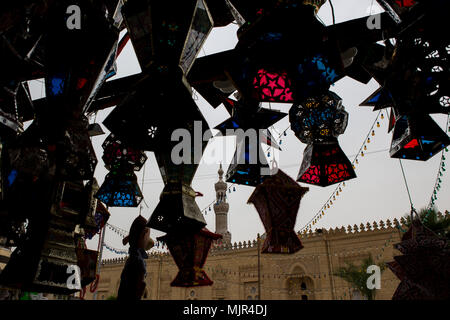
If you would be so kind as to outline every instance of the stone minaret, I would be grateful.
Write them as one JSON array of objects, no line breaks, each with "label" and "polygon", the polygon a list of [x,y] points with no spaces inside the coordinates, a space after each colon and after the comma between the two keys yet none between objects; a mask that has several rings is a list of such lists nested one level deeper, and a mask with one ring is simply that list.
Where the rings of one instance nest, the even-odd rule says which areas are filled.
[{"label": "stone minaret", "polygon": [[216,218],[216,228],[215,233],[221,234],[224,238],[220,241],[225,244],[231,244],[231,234],[228,230],[228,226],[227,217],[229,209],[229,205],[227,202],[227,183],[223,181],[223,172],[224,174],[221,163],[218,173],[219,175],[219,181],[215,184],[216,196],[216,203],[213,205]]}]

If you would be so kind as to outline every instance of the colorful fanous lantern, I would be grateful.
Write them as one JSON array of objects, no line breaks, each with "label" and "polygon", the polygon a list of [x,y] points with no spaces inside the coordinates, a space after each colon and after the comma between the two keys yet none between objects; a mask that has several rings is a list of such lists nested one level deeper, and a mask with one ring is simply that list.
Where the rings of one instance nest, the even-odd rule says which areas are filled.
[{"label": "colorful fanous lantern", "polygon": [[[265,176],[271,173],[263,150],[261,146],[261,142],[279,148],[269,131],[266,129],[287,115],[279,111],[260,108],[258,103],[254,104],[249,104],[242,101],[237,101],[230,99],[226,99],[223,103],[232,116],[232,117],[215,127],[224,134],[231,134],[236,135],[236,152],[226,174],[226,181],[233,183],[251,186],[255,186],[262,182]],[[259,128],[259,132],[255,131]],[[248,130],[253,128],[253,131]]]},{"label": "colorful fanous lantern", "polygon": [[450,139],[447,135],[429,115],[425,114],[418,115],[402,116],[396,119],[391,146],[390,153],[392,158],[426,161],[438,153],[450,144]]},{"label": "colorful fanous lantern", "polygon": [[356,175],[350,162],[340,147],[336,138],[334,141],[320,142],[314,142],[306,147],[301,167],[298,176],[297,181],[324,187],[355,178]]},{"label": "colorful fanous lantern", "polygon": [[179,271],[175,279],[171,282],[171,286],[178,287],[184,287],[205,286],[212,285],[213,281],[211,280],[203,269],[205,263],[211,246],[214,241],[222,238],[222,236],[211,232],[205,228],[193,234],[172,233],[158,238],[158,240],[166,243]]},{"label": "colorful fanous lantern", "polygon": [[294,229],[301,199],[309,189],[300,186],[291,178],[282,171],[278,169],[277,173],[265,179],[264,182],[257,186],[247,202],[254,204],[263,223],[266,231],[266,239],[262,248],[262,253],[294,253],[303,248],[300,240]]},{"label": "colorful fanous lantern", "polygon": [[147,159],[147,157],[144,152],[130,147],[125,145],[121,140],[117,138],[111,133],[102,145],[104,152],[102,158],[107,169],[111,170],[111,166],[123,164],[128,165],[132,165],[134,171],[140,171]]},{"label": "colorful fanous lantern", "polygon": [[309,98],[299,104],[292,107],[290,111],[290,116],[291,128],[302,142],[308,144],[304,152],[304,156],[297,181],[322,186],[327,186],[357,177],[350,162],[340,147],[337,140],[337,136],[345,132],[348,121],[348,114],[343,108],[341,98],[331,91],[316,97]]},{"label": "colorful fanous lantern", "polygon": [[250,186],[256,186],[260,184],[266,176],[270,174],[270,169],[263,150],[259,142],[251,141],[247,142],[245,138],[238,137],[236,144],[237,144],[237,149],[226,174],[226,181],[231,183]]},{"label": "colorful fanous lantern", "polygon": [[450,276],[448,270],[450,270],[450,253],[448,240],[439,238],[437,235],[425,227],[419,219],[413,219],[412,224],[406,233],[402,236],[402,241],[394,246],[398,250],[404,255],[394,257],[394,261],[386,264],[397,277],[401,281],[392,298],[394,300],[448,300],[450,297]]},{"label": "colorful fanous lantern", "polygon": [[133,171],[121,171],[113,171],[107,174],[105,180],[96,195],[96,198],[105,204],[110,207],[137,207],[144,198],[137,182],[137,178]]}]

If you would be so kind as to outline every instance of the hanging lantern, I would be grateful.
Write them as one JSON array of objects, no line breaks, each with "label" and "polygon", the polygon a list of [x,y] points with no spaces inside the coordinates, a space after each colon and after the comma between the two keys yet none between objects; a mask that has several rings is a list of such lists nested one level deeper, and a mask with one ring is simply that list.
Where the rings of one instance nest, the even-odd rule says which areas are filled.
[{"label": "hanging lantern", "polygon": [[137,182],[137,177],[132,171],[128,172],[119,172],[112,172],[108,173],[102,185],[96,195],[96,198],[110,207],[137,207],[143,199],[143,196]]},{"label": "hanging lantern", "polygon": [[176,232],[180,232],[189,230],[195,232],[206,226],[206,222],[195,200],[196,194],[194,190],[188,185],[180,183],[168,182],[170,183],[166,184],[160,197],[160,201],[150,217],[148,224],[150,228],[169,233]]},{"label": "hanging lantern", "polygon": [[247,202],[255,206],[264,225],[267,235],[266,239],[262,247],[262,253],[294,253],[304,248],[294,230],[295,223],[297,216],[301,200],[304,195],[309,189],[301,187],[291,178],[279,169],[277,173],[265,179],[263,183],[257,186]]},{"label": "hanging lantern", "polygon": [[[187,74],[209,33],[213,27],[213,21],[207,5],[207,2],[203,0],[178,2],[174,1],[161,2],[148,0],[142,1],[133,0],[125,3],[122,9],[122,13],[134,48],[138,59],[141,66],[147,66],[155,63],[160,66],[169,66],[173,69],[179,65],[185,74]],[[147,39],[152,39],[151,43]]]},{"label": "hanging lantern", "polygon": [[[95,210],[94,219],[95,227],[92,227],[92,223],[89,224],[89,228],[85,228],[85,238],[90,240],[91,239],[103,229],[110,217],[110,213],[109,212],[103,204],[99,201],[97,201],[96,209]],[[87,220],[91,222],[91,219]]]},{"label": "hanging lantern", "polygon": [[450,144],[450,139],[447,135],[436,123],[429,115],[424,114],[419,116],[403,116],[396,121],[390,152],[391,157],[395,158],[426,161],[442,150]]},{"label": "hanging lantern", "polygon": [[123,164],[132,165],[134,171],[140,171],[140,170],[146,161],[147,157],[144,152],[135,149],[124,145],[121,140],[116,138],[113,134],[110,134],[103,144],[104,153],[102,158],[107,169],[111,171],[111,166],[119,164]]},{"label": "hanging lantern", "polygon": [[65,180],[90,180],[93,176],[97,164],[97,160],[88,131],[88,123],[85,117],[82,120],[74,121],[70,124],[66,131],[64,138],[56,147],[57,166],[58,174]]},{"label": "hanging lantern", "polygon": [[206,286],[212,285],[213,283],[206,273],[203,268],[207,258],[209,250],[214,240],[222,239],[222,236],[211,232],[205,228],[204,228],[193,234],[191,233],[172,233],[158,238],[158,240],[164,242],[167,246],[179,270],[179,271],[175,279],[171,282],[171,286],[176,287],[183,287]]},{"label": "hanging lantern", "polygon": [[341,149],[337,142],[318,143],[314,143],[307,146],[304,153],[304,158],[298,176],[297,181],[321,186],[326,186],[330,185],[357,177],[356,176],[351,164]]},{"label": "hanging lantern", "polygon": [[17,248],[13,253],[7,265],[1,274],[0,283],[9,287],[21,289],[27,291],[47,292],[61,294],[71,294],[78,290],[67,286],[69,268],[77,265],[74,234],[76,227],[87,208],[87,198],[82,182],[63,182],[57,183],[37,177],[36,182],[40,190],[35,190],[36,195],[29,195],[28,200],[28,206],[32,206],[33,214],[29,216],[29,222],[25,229],[25,238],[17,244]]},{"label": "hanging lantern", "polygon": [[[255,186],[262,182],[266,175],[270,174],[270,169],[267,163],[264,152],[261,146],[262,142],[279,149],[270,132],[264,133],[263,130],[269,127],[287,115],[276,110],[261,109],[258,103],[247,103],[242,100],[238,101],[227,99],[223,102],[232,117],[217,126],[216,129],[220,130],[223,134],[229,134],[230,129],[236,137],[236,151],[226,174],[226,182],[251,186]],[[249,129],[260,130],[259,134],[248,135],[244,132]]]},{"label": "hanging lantern", "polygon": [[442,270],[449,270],[450,266],[450,252],[447,241],[438,237],[424,226],[418,219],[413,219],[411,226],[403,236],[402,241],[394,246],[398,250],[404,255],[394,257],[395,261],[386,263],[391,270],[401,281],[392,298],[394,300],[446,300],[450,299],[450,276],[448,272],[442,272]]},{"label": "hanging lantern", "polygon": [[253,85],[257,95],[259,101],[264,102],[289,103],[294,103],[291,80],[288,77],[286,72],[277,73],[268,71],[264,69],[259,69],[257,75],[253,81]]},{"label": "hanging lantern", "polygon": [[297,181],[324,186],[330,185],[336,183],[356,177],[349,161],[341,149],[337,141],[337,136],[341,134],[345,131],[348,120],[348,114],[343,110],[342,101],[339,96],[329,91],[329,92],[316,98],[309,98],[300,104],[292,107],[289,113],[290,117],[291,127],[300,141],[308,144],[304,152],[304,156]]},{"label": "hanging lantern", "polygon": [[81,287],[85,287],[91,283],[96,279],[97,266],[98,258],[98,251],[90,250],[86,248],[77,248],[76,250],[77,260],[77,264],[80,269],[80,281]]},{"label": "hanging lantern", "polygon": [[226,174],[226,181],[232,183],[250,186],[256,186],[264,180],[265,176],[270,173],[270,169],[261,146],[258,142],[256,148],[256,152],[254,152],[255,148],[251,143],[248,143],[243,139],[237,142],[237,149]]}]

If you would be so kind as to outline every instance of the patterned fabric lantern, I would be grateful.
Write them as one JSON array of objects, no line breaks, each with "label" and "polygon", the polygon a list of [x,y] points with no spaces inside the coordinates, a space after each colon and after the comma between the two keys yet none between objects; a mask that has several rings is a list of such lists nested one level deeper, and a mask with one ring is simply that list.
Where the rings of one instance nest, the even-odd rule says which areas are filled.
[{"label": "patterned fabric lantern", "polygon": [[446,300],[450,299],[450,252],[448,240],[439,238],[438,236],[428,229],[417,219],[413,219],[412,225],[403,236],[402,241],[394,246],[398,250],[404,255],[394,257],[395,261],[386,263],[391,270],[401,281],[392,298],[394,300]]},{"label": "patterned fabric lantern", "polygon": [[213,284],[213,280],[211,280],[203,269],[205,263],[211,246],[214,241],[222,238],[222,236],[211,232],[205,228],[194,234],[180,234],[178,233],[170,234],[157,238],[160,241],[165,242],[179,270],[179,271],[175,279],[171,282],[171,286],[180,287],[207,286]]},{"label": "patterned fabric lantern", "polygon": [[291,128],[302,142],[308,144],[304,152],[304,156],[297,181],[323,186],[327,186],[347,180],[357,177],[356,176],[350,162],[343,152],[338,143],[337,136],[345,132],[348,120],[348,114],[343,108],[341,98],[332,92],[329,92],[320,96],[308,98],[300,104],[293,106],[290,111],[290,116]]},{"label": "patterned fabric lantern", "polygon": [[392,158],[426,161],[442,150],[450,144],[450,139],[447,135],[429,115],[425,114],[418,115],[402,116],[395,121],[393,137],[391,145],[390,154]]},{"label": "patterned fabric lantern", "polygon": [[301,200],[304,195],[309,189],[301,187],[292,179],[282,171],[278,169],[277,173],[265,179],[263,183],[257,186],[247,202],[252,203],[256,208],[264,225],[267,236],[262,248],[262,253],[294,253],[303,248],[302,244],[294,230],[295,223]]},{"label": "patterned fabric lantern", "polygon": [[102,185],[96,195],[97,199],[101,201],[110,207],[137,207],[143,199],[143,196],[138,184],[136,175],[132,172],[125,172],[117,171],[108,173]]}]

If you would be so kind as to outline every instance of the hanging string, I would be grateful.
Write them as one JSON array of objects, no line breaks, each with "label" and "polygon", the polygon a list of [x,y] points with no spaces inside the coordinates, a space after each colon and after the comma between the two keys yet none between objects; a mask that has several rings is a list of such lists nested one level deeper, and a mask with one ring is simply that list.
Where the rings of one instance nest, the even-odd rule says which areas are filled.
[{"label": "hanging string", "polygon": [[[143,170],[141,186],[141,191],[143,195],[144,193],[144,185],[145,173],[146,165],[144,162]],[[139,214],[141,217],[142,207],[142,202],[139,207]]]},{"label": "hanging string", "polygon": [[332,1],[333,0],[329,0],[330,7],[331,9],[332,16],[333,26],[335,23],[335,14],[334,7]]},{"label": "hanging string", "polygon": [[405,174],[401,159],[399,159],[399,161],[401,169],[403,176],[404,181],[406,188],[410,203],[412,212],[414,209],[415,211],[411,197],[410,191],[409,188]]},{"label": "hanging string", "polygon": [[[435,200],[437,200],[437,192],[440,191],[441,183],[442,182],[441,177],[443,175],[442,171],[446,171],[445,167],[445,163],[446,159],[445,155],[448,151],[448,147],[447,147],[442,151],[440,163],[436,179],[433,190],[431,194],[431,196],[429,204],[428,203],[429,213],[434,205]],[[450,115],[448,115],[446,125],[446,131],[450,131]]]}]

